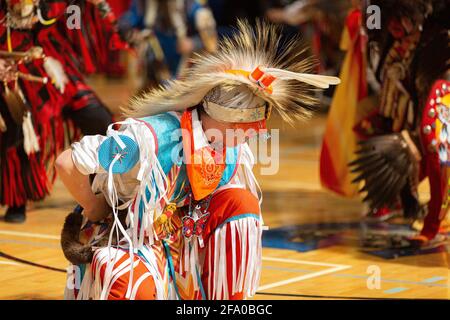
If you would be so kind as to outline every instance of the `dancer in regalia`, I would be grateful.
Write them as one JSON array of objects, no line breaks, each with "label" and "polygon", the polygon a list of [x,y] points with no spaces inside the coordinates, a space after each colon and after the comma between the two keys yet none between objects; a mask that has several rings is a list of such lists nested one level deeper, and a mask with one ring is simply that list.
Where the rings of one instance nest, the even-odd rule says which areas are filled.
[{"label": "dancer in regalia", "polygon": [[[264,226],[260,206],[262,197],[252,171],[254,158],[246,141],[249,137],[266,130],[266,122],[272,111],[278,111],[286,122],[305,117],[316,103],[312,91],[339,83],[339,78],[310,74],[313,66],[298,38],[286,43],[282,49],[278,47],[279,30],[273,26],[258,22],[255,29],[241,21],[236,34],[220,42],[217,53],[206,53],[197,57],[183,79],[171,81],[165,87],[153,90],[134,99],[126,111],[130,118],[109,128],[107,136],[86,136],[61,155],[57,161],[57,169],[64,184],[81,206],[67,217],[62,234],[62,247],[67,258],[74,264],[69,273],[66,298],[92,299],[242,299],[252,296],[258,287],[261,269],[261,237]],[[91,185],[88,176],[92,174],[96,175]]]},{"label": "dancer in regalia", "polygon": [[[66,1],[53,1],[7,0],[0,3],[0,78],[2,82],[0,101],[0,175],[0,203],[8,207],[5,217],[6,222],[23,222],[26,217],[26,202],[41,200],[49,194],[55,177],[54,162],[57,156],[64,148],[66,138],[73,139],[76,127],[86,134],[105,133],[108,125],[111,121],[111,115],[83,79],[81,69],[82,62],[73,45],[66,36],[67,30],[65,17]],[[64,123],[69,124],[65,129]]]},{"label": "dancer in regalia", "polygon": [[[412,244],[426,245],[438,235],[440,224],[447,212],[449,183],[448,176],[448,149],[450,138],[448,131],[450,99],[450,49],[449,45],[450,15],[449,0],[392,1],[379,0],[369,3],[380,6],[381,12],[381,29],[367,30],[369,38],[369,45],[368,49],[371,66],[380,84],[379,103],[370,115],[355,125],[355,130],[362,139],[356,158],[351,165],[354,172],[358,174],[353,182],[365,182],[361,191],[366,193],[365,200],[373,211],[388,206],[400,205],[406,217],[415,219],[426,213],[423,227],[419,236],[412,238]],[[425,209],[419,202],[417,184],[428,176],[431,197]]]}]

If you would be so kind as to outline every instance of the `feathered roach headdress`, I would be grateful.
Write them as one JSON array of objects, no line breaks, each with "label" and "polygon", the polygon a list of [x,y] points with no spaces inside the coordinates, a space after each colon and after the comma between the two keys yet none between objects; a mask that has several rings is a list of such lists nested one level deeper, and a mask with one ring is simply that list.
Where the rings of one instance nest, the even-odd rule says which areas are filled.
[{"label": "feathered roach headdress", "polygon": [[[280,29],[274,25],[258,21],[255,28],[251,27],[248,22],[238,21],[238,31],[230,37],[222,40],[216,53],[199,54],[193,60],[193,65],[180,80],[171,81],[164,87],[152,90],[140,96],[133,98],[128,108],[124,110],[127,115],[135,117],[147,116],[169,111],[181,111],[198,104],[203,101],[207,113],[216,115],[215,119],[232,122],[252,122],[267,118],[272,107],[280,113],[285,120],[290,121],[296,118],[302,118],[308,115],[310,110],[317,102],[313,96],[313,87],[325,89],[340,82],[338,78],[334,77],[310,74],[314,65],[311,58],[305,58],[305,47],[297,37],[280,45]],[[238,106],[233,98],[233,90],[235,95],[239,95],[239,90],[250,92],[258,101],[262,101],[263,105],[240,103]],[[223,88],[227,88],[225,94],[232,98],[225,103],[221,101],[220,106],[214,98]],[[217,115],[221,115],[221,119],[217,119]],[[215,95],[210,93],[216,91]]]}]

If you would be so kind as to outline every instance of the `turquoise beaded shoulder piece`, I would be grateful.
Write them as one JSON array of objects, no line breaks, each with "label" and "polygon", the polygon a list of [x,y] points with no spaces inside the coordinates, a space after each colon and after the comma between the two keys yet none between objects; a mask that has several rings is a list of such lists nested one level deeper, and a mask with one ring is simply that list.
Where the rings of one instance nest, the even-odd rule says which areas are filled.
[{"label": "turquoise beaded shoulder piece", "polygon": [[109,137],[100,145],[98,153],[99,161],[100,165],[107,171],[109,171],[110,166],[113,160],[118,153],[120,155],[119,159],[115,162],[112,172],[115,174],[122,174],[127,172],[131,170],[136,164],[139,160],[140,153],[139,152],[139,148],[136,142],[131,138],[125,135],[118,135],[126,147],[122,149],[113,137]]}]

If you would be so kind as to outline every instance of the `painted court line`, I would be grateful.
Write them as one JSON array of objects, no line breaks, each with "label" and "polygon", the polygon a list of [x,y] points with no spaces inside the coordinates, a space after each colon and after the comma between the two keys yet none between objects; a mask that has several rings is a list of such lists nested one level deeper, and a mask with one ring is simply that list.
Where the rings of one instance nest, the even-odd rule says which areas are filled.
[{"label": "painted court line", "polygon": [[19,266],[20,264],[15,262],[5,261],[0,261],[0,265],[10,265]]},{"label": "painted court line", "polygon": [[[430,287],[435,287],[450,288],[447,284],[443,284],[435,283],[447,279],[446,277],[436,276],[419,282],[415,281],[402,280],[394,279],[388,279],[381,277],[380,280],[381,282],[394,283],[398,283],[414,285],[420,285]],[[263,266],[263,269],[285,271],[297,273],[307,273],[312,272],[312,270],[304,269],[297,269],[281,267]],[[367,280],[369,276],[365,275],[341,274],[333,274],[332,277],[337,277],[357,279]]]},{"label": "painted court line", "polygon": [[442,276],[437,276],[433,277],[426,279],[421,282],[425,283],[432,283],[440,281],[447,279],[446,278]]},{"label": "painted court line", "polygon": [[35,233],[22,232],[10,231],[4,230],[0,230],[0,235],[7,235],[24,237],[39,238],[43,239],[60,240],[60,236],[51,235]]},{"label": "painted court line", "polygon": [[309,265],[324,266],[329,268],[327,269],[292,278],[272,283],[260,286],[257,291],[261,291],[293,283],[298,282],[336,272],[351,268],[351,266],[345,265],[341,265],[328,263],[299,260],[288,259],[268,257],[262,257],[262,260],[288,263],[303,264]]},{"label": "painted court line", "polygon": [[[442,276],[436,276],[420,281],[414,281],[394,279],[380,278],[380,281],[390,283],[397,283],[415,285],[422,285],[430,287],[435,287],[450,288],[450,286],[444,283],[435,283],[441,281],[448,279]],[[302,269],[297,269],[281,267],[263,266],[263,269],[276,270],[292,272],[303,273],[308,273],[312,270]],[[332,277],[338,277],[358,279],[363,279],[365,280],[369,277],[366,275],[342,274],[333,274]],[[296,260],[284,259],[272,258],[269,259],[274,259],[281,262],[296,263]],[[315,264],[323,265],[324,263],[311,262],[307,261],[309,265],[310,264]],[[263,260],[265,259],[263,256]]]},{"label": "painted court line", "polygon": [[395,287],[397,288],[393,288],[383,291],[383,293],[388,294],[393,294],[402,292],[408,290],[408,288],[400,287]]},{"label": "painted court line", "polygon": [[291,259],[280,258],[270,257],[264,257],[263,255],[262,260],[280,262],[297,264],[310,265],[320,266],[331,267],[344,267],[349,268],[352,266],[336,264],[320,262]]}]

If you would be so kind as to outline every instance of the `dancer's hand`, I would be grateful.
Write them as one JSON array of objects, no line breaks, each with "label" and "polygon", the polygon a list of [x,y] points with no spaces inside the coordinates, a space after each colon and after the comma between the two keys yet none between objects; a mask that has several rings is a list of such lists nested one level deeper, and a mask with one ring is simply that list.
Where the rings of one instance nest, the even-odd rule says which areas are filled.
[{"label": "dancer's hand", "polygon": [[111,211],[111,209],[108,204],[103,194],[100,194],[96,195],[95,199],[91,204],[86,207],[85,207],[83,212],[84,214],[90,221],[95,222],[101,221],[107,217]]}]

